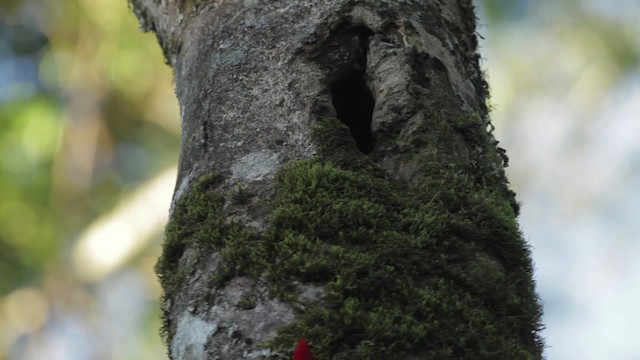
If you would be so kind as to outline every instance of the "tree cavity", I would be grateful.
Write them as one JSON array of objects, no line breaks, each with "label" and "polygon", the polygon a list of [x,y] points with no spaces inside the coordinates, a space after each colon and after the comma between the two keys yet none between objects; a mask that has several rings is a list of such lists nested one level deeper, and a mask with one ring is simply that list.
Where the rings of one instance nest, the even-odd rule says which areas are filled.
[{"label": "tree cavity", "polygon": [[374,151],[376,141],[371,129],[372,117],[375,104],[375,100],[367,81],[367,57],[369,40],[373,33],[370,29],[362,25],[356,26],[345,24],[337,28],[333,34],[321,45],[309,54],[312,59],[325,69],[326,78],[331,96],[331,101],[337,117],[348,128],[357,148],[361,153],[368,154]]},{"label": "tree cavity", "polygon": [[374,150],[375,144],[375,140],[371,130],[371,126],[373,111],[375,102],[373,95],[367,84],[366,69],[368,46],[368,40],[371,35],[370,29],[364,28],[356,29],[358,38],[358,47],[353,54],[352,67],[340,77],[330,83],[330,89],[332,97],[332,102],[339,120],[348,127],[359,151],[363,153],[368,154]]}]

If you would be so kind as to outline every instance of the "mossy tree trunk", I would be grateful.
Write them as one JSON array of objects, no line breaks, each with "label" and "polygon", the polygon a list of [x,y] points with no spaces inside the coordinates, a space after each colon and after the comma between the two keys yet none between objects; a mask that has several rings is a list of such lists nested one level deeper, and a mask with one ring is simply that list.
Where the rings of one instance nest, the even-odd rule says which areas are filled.
[{"label": "mossy tree trunk", "polygon": [[164,289],[164,330],[172,359],[226,359],[259,358],[289,359],[297,337],[307,338],[319,359],[534,359],[541,358],[540,309],[533,285],[530,255],[517,226],[518,207],[504,174],[507,159],[492,135],[487,106],[487,87],[479,66],[472,1],[296,0],[130,0],[144,30],[154,31],[174,72],[183,130],[179,172],[163,254],[156,267]]}]

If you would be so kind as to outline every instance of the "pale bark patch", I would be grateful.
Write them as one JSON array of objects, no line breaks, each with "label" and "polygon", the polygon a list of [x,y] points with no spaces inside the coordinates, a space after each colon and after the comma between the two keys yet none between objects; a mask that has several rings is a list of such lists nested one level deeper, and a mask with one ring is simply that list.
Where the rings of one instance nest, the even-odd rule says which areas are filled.
[{"label": "pale bark patch", "polygon": [[249,182],[260,180],[273,175],[279,164],[278,154],[272,151],[266,150],[261,150],[261,151],[249,153],[241,158],[231,166],[232,179],[241,179]]},{"label": "pale bark patch", "polygon": [[186,310],[180,317],[174,338],[171,344],[172,359],[179,359],[204,360],[207,358],[205,348],[208,337],[217,330],[217,324],[205,321],[198,317],[193,315]]}]

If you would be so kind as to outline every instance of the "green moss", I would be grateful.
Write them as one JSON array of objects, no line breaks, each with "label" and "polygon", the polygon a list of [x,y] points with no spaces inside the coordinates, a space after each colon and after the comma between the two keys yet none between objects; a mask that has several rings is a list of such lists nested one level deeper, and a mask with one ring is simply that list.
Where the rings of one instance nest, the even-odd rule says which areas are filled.
[{"label": "green moss", "polygon": [[515,223],[513,211],[508,201],[496,193],[477,187],[470,178],[442,175],[413,188],[368,174],[355,173],[315,159],[296,163],[284,168],[277,179],[281,196],[272,218],[272,238],[266,254],[272,261],[269,274],[273,283],[286,283],[295,280],[324,284],[327,296],[317,303],[307,304],[296,322],[281,334],[284,346],[297,336],[304,336],[313,341],[320,358],[343,359],[351,358],[368,359],[393,358],[412,352],[428,358],[496,358],[496,354],[504,354],[504,358],[529,358],[539,350],[531,335],[538,327],[539,310],[531,281],[531,268],[528,252]]},{"label": "green moss", "polygon": [[[302,303],[296,321],[283,329],[270,346],[286,353],[297,337],[308,338],[320,359],[392,359],[412,354],[423,358],[446,359],[526,359],[539,357],[542,345],[538,337],[540,310],[534,290],[530,257],[515,220],[515,212],[510,195],[464,170],[426,171],[423,181],[415,185],[385,178],[384,172],[368,157],[357,152],[348,135],[348,130],[335,119],[329,119],[318,126],[315,136],[321,140],[320,157],[288,163],[276,175],[277,195],[271,207],[268,228],[260,234],[236,224],[224,223],[222,207],[226,197],[234,199],[234,193],[224,194],[218,189],[220,178],[215,176],[202,180],[178,204],[168,229],[164,252],[157,269],[166,293],[170,294],[184,278],[185,272],[173,272],[187,242],[193,241],[220,253],[226,264],[214,278],[218,286],[236,275],[260,276],[270,284],[272,294],[284,301],[297,303],[293,282],[311,283],[325,287],[324,298]],[[442,167],[424,158],[423,169]],[[254,303],[248,299],[237,306],[249,306]]]},{"label": "green moss", "polygon": [[249,310],[255,308],[257,299],[254,293],[249,293],[247,294],[246,294],[240,299],[236,305],[239,308],[243,310]]},{"label": "green moss", "polygon": [[163,253],[156,266],[156,271],[159,275],[162,287],[168,292],[174,289],[184,278],[185,274],[176,271],[180,258],[183,254],[187,245],[192,241],[204,238],[208,238],[219,235],[209,232],[214,229],[220,229],[223,222],[222,214],[220,210],[224,202],[223,198],[216,189],[222,183],[223,179],[219,174],[200,178],[190,191],[183,196],[175,210],[171,220],[165,231],[165,240],[163,246]]},{"label": "green moss", "polygon": [[237,185],[236,189],[233,193],[231,198],[234,204],[239,205],[244,205],[248,204],[250,200],[254,195],[251,191],[249,191],[245,185]]},{"label": "green moss", "polygon": [[202,4],[206,4],[207,0],[178,0],[174,1],[176,2],[181,10],[187,10],[191,11],[191,10],[196,8]]}]

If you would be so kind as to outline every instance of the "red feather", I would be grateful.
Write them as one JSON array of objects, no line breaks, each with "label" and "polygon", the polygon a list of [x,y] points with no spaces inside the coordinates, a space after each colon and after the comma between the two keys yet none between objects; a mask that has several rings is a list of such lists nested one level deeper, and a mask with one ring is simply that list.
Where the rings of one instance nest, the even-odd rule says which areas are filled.
[{"label": "red feather", "polygon": [[293,360],[315,360],[315,357],[314,357],[306,340],[302,338],[298,340],[294,353],[293,358]]}]

